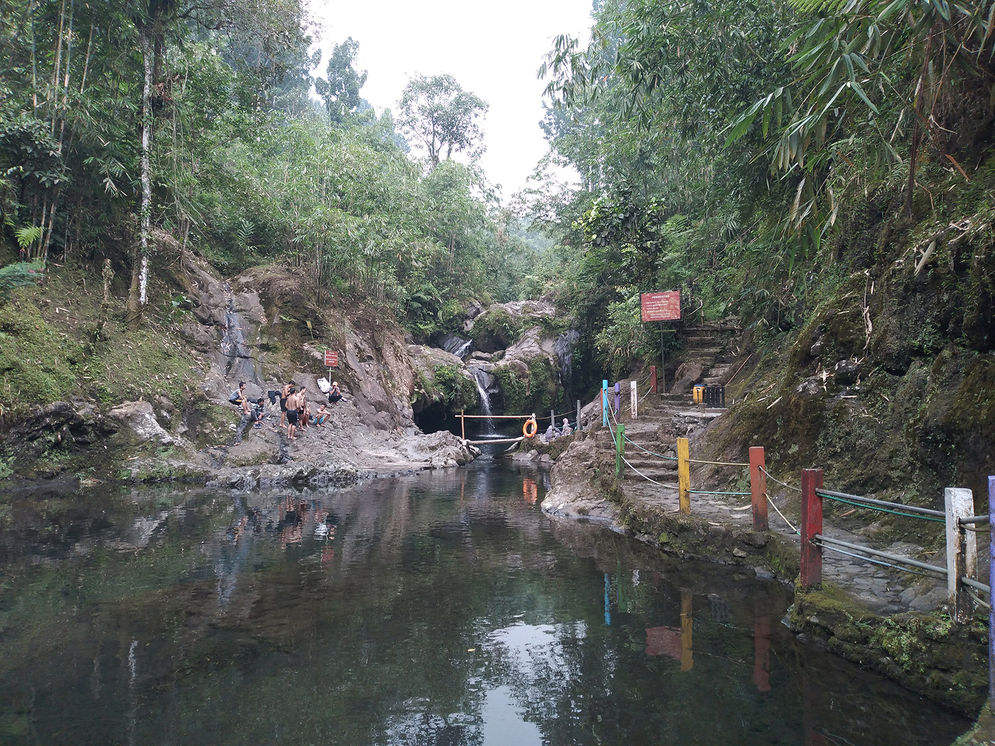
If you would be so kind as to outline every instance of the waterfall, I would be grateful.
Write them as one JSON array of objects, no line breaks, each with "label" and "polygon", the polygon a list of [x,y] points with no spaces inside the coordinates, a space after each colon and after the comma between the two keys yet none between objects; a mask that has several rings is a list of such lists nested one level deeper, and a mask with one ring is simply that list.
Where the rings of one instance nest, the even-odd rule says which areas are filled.
[{"label": "waterfall", "polygon": [[222,336],[221,345],[221,351],[227,360],[225,367],[225,374],[233,380],[242,380],[258,384],[261,378],[258,374],[252,353],[245,341],[240,317],[234,306],[234,302],[230,299],[225,312],[225,325]]},{"label": "waterfall", "polygon": [[484,423],[482,435],[491,435],[495,433],[490,401],[487,389],[491,376],[485,371],[479,368],[468,368],[472,374],[478,390],[480,401],[481,413],[486,416]]},{"label": "waterfall", "polygon": [[441,343],[442,349],[463,359],[469,351],[471,344],[471,340],[463,338],[454,334],[448,334],[442,339]]}]

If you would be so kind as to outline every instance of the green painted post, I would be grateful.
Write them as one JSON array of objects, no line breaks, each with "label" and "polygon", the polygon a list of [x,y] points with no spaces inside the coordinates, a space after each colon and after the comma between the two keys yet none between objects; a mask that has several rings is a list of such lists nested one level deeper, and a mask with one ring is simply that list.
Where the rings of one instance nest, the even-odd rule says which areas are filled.
[{"label": "green painted post", "polygon": [[622,460],[624,456],[624,433],[625,431],[624,424],[619,423],[617,426],[616,447],[616,477],[621,479],[622,471]]}]

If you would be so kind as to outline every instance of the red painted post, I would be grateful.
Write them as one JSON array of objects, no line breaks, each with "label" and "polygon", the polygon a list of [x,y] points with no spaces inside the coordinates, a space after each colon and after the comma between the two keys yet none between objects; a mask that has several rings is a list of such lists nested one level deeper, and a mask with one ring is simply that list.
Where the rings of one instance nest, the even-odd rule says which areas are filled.
[{"label": "red painted post", "polygon": [[823,487],[823,469],[803,469],[801,477],[802,500],[801,505],[801,535],[800,580],[803,589],[821,585],[822,575],[822,548],[813,543],[813,537],[822,533],[823,521],[822,499],[815,491]]},{"label": "red painted post", "polygon": [[[989,673],[990,677],[989,692],[989,703],[990,711],[995,713],[995,604],[992,604],[993,608],[990,612],[989,617],[990,632],[989,637]],[[990,525],[995,525],[995,489],[995,476],[989,475],[988,480],[988,493]],[[992,560],[989,572],[989,587],[995,587],[995,541],[991,541],[990,546],[990,556]]]},{"label": "red painted post", "polygon": [[770,679],[771,653],[770,613],[766,597],[759,597],[754,603],[754,659],[753,682],[759,692],[767,692],[771,691]]},{"label": "red painted post", "polygon": [[765,456],[764,446],[749,447],[749,466],[752,508],[753,531],[766,532],[769,528],[766,489]]},{"label": "red painted post", "polygon": [[650,365],[650,387],[651,393],[657,393],[657,369],[655,365]]}]

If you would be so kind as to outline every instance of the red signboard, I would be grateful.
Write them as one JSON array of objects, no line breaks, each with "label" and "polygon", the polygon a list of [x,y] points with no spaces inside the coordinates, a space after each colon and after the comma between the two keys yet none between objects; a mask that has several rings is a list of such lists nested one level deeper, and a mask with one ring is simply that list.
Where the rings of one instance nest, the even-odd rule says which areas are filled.
[{"label": "red signboard", "polygon": [[324,353],[324,361],[326,367],[338,367],[339,361],[338,359],[339,355],[338,351],[326,350]]},{"label": "red signboard", "polygon": [[680,303],[680,291],[664,291],[666,292],[641,293],[642,322],[679,320],[681,316]]}]

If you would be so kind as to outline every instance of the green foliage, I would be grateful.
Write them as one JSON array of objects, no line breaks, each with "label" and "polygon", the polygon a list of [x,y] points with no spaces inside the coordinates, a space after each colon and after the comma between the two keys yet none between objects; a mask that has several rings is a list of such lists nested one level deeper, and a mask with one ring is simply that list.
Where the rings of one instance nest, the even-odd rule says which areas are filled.
[{"label": "green foliage", "polygon": [[331,123],[342,123],[347,115],[355,111],[360,104],[360,91],[367,78],[367,72],[358,73],[354,66],[359,44],[350,37],[346,41],[334,46],[328,62],[325,79],[317,78],[315,82],[316,91],[323,100]]},{"label": "green foliage", "polygon": [[558,385],[557,374],[550,360],[544,356],[538,356],[527,361],[528,372],[523,374],[517,365],[500,365],[494,369],[493,374],[497,378],[503,398],[504,412],[515,413],[544,412],[561,404],[564,398],[562,389]]},{"label": "green foliage", "polygon": [[474,408],[478,402],[478,393],[475,385],[459,367],[451,365],[439,365],[434,372],[434,382],[436,390],[450,412]]},{"label": "green foliage", "polygon": [[502,308],[495,308],[485,312],[476,318],[470,333],[475,349],[487,352],[492,352],[505,349],[519,339],[524,329],[523,319],[514,317],[508,312]]},{"label": "green foliage", "polygon": [[22,249],[27,250],[30,246],[41,238],[42,230],[40,226],[26,226],[16,230],[15,235],[18,245]]},{"label": "green foliage", "polygon": [[36,306],[22,297],[15,297],[0,306],[0,401],[5,411],[22,411],[41,402],[49,402],[71,398],[77,390],[75,367],[83,358],[83,349],[79,342],[61,334],[44,320]]},{"label": "green foliage", "polygon": [[0,268],[0,303],[6,301],[14,288],[39,283],[44,277],[44,269],[40,262],[18,262]]},{"label": "green foliage", "polygon": [[443,74],[428,78],[422,75],[415,75],[404,89],[400,103],[401,114],[399,122],[404,133],[415,140],[425,149],[431,166],[438,166],[441,160],[450,158],[454,152],[466,152],[474,159],[481,151],[483,134],[478,121],[487,111],[487,104],[476,95],[463,89],[451,75]]}]

